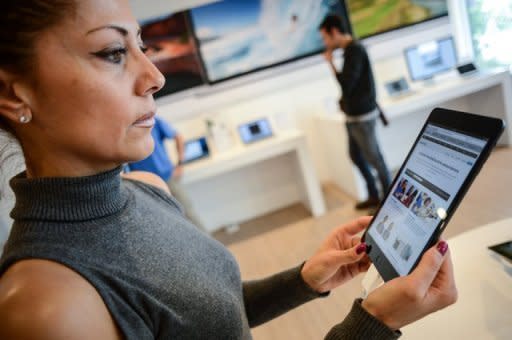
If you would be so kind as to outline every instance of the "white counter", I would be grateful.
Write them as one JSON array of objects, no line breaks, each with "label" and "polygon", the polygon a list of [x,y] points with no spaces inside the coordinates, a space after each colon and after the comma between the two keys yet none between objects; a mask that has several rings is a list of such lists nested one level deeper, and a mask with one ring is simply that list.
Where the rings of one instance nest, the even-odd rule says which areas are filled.
[{"label": "white counter", "polygon": [[[507,70],[485,73],[479,73],[466,77],[462,77],[457,74],[452,73],[439,77],[432,85],[415,85],[411,94],[398,98],[383,97],[378,100],[390,121],[389,127],[378,126],[377,132],[384,157],[390,169],[395,170],[400,167],[430,112],[436,107],[440,107],[495,117],[503,119],[508,126],[498,144],[505,145],[512,145],[512,78]],[[363,180],[358,171],[352,163],[348,154],[348,139],[342,114],[332,114],[317,116],[319,133],[323,138],[324,147],[329,165],[330,176],[338,186],[355,197],[363,200],[366,195],[366,187]]]},{"label": "white counter", "polygon": [[498,260],[487,248],[488,246],[512,240],[512,219],[507,219],[472,230],[452,238],[448,242],[452,255],[455,278],[459,295],[458,301],[453,305],[414,323],[402,329],[404,339],[423,340],[432,339],[445,340],[454,339],[503,340],[512,338],[512,265]]},{"label": "white counter", "polygon": [[250,219],[301,201],[309,208],[313,216],[319,216],[325,213],[325,205],[319,181],[310,157],[304,134],[299,131],[281,131],[271,138],[248,145],[237,144],[233,149],[219,153],[214,153],[209,158],[186,165],[183,176],[177,182],[187,194],[196,215],[205,229],[210,232],[228,225],[241,223]]}]

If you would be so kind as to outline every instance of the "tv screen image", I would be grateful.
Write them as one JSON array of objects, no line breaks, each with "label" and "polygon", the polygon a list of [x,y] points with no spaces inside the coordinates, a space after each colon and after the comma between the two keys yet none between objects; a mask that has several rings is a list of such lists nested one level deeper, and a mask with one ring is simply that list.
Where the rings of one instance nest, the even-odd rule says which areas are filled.
[{"label": "tv screen image", "polygon": [[346,2],[352,26],[355,36],[363,38],[426,21],[428,20],[447,15],[448,11],[447,0],[346,0]]},{"label": "tv screen image", "polygon": [[225,0],[206,5],[190,10],[193,25],[208,80],[213,83],[284,63],[318,53],[324,49],[318,27],[325,16],[330,13],[335,13],[346,18],[344,3],[338,0]]},{"label": "tv screen image", "polygon": [[166,85],[154,96],[158,97],[178,92],[200,85],[204,84],[204,74],[197,48],[190,25],[188,14],[185,11],[147,20],[141,23],[141,32],[143,40],[148,48],[147,54],[150,59],[164,75],[166,79]]},{"label": "tv screen image", "polygon": [[425,80],[430,79],[437,74],[450,70],[456,67],[457,61],[456,53],[452,37],[448,37],[435,41],[428,42],[409,48],[405,50],[405,55],[411,79],[414,80]]}]

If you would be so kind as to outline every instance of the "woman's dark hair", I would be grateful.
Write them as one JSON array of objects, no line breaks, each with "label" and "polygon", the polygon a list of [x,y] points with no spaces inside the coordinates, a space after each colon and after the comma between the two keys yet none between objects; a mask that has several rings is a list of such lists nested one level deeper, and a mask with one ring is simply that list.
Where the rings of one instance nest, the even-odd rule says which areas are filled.
[{"label": "woman's dark hair", "polygon": [[23,74],[31,69],[35,43],[40,33],[58,24],[65,18],[74,14],[77,3],[73,0],[2,0],[0,3],[0,21],[1,25],[0,34],[0,68],[11,72]]},{"label": "woman's dark hair", "polygon": [[[23,75],[29,74],[34,68],[34,50],[36,41],[40,33],[49,29],[60,23],[65,18],[74,15],[78,3],[74,0],[0,0],[0,69],[14,74]],[[4,121],[0,118],[0,128],[11,130]]]}]

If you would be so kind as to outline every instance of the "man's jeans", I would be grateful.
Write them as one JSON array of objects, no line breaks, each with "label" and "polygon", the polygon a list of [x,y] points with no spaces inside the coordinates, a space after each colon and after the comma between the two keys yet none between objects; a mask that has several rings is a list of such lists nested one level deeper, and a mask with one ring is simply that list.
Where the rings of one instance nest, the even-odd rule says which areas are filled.
[{"label": "man's jeans", "polygon": [[391,183],[390,175],[379,147],[375,131],[376,125],[376,118],[371,120],[359,122],[346,122],[349,139],[349,151],[351,159],[359,169],[366,182],[368,193],[370,198],[380,198],[374,177],[370,169],[371,165],[377,172],[380,183],[384,195]]}]

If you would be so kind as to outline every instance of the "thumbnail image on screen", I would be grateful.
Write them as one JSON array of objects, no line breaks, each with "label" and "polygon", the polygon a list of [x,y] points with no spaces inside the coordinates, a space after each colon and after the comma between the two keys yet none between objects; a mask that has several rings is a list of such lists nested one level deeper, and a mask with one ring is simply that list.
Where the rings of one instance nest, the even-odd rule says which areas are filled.
[{"label": "thumbnail image on screen", "polygon": [[451,37],[425,43],[420,45],[406,49],[405,54],[406,59],[410,74],[411,80],[423,80],[432,78],[435,75],[442,72],[450,70],[456,67],[457,59],[453,39]]},{"label": "thumbnail image on screen", "polygon": [[325,16],[331,12],[346,18],[346,13],[343,1],[337,0],[223,0],[195,8],[190,11],[194,30],[209,82],[216,82],[276,65],[317,53],[324,49],[318,27]]},{"label": "thumbnail image on screen", "polygon": [[447,0],[346,0],[348,10],[354,33],[357,37],[362,38],[372,36],[381,33],[415,24],[446,15],[448,14],[447,5]]},{"label": "thumbnail image on screen", "polygon": [[163,96],[185,90],[200,85],[204,84],[204,74],[198,53],[196,44],[190,26],[188,14],[185,12],[180,12],[141,22],[141,32],[143,40],[148,49],[147,54],[150,59],[164,75],[166,79],[165,85],[160,91],[155,94],[155,97]]}]

